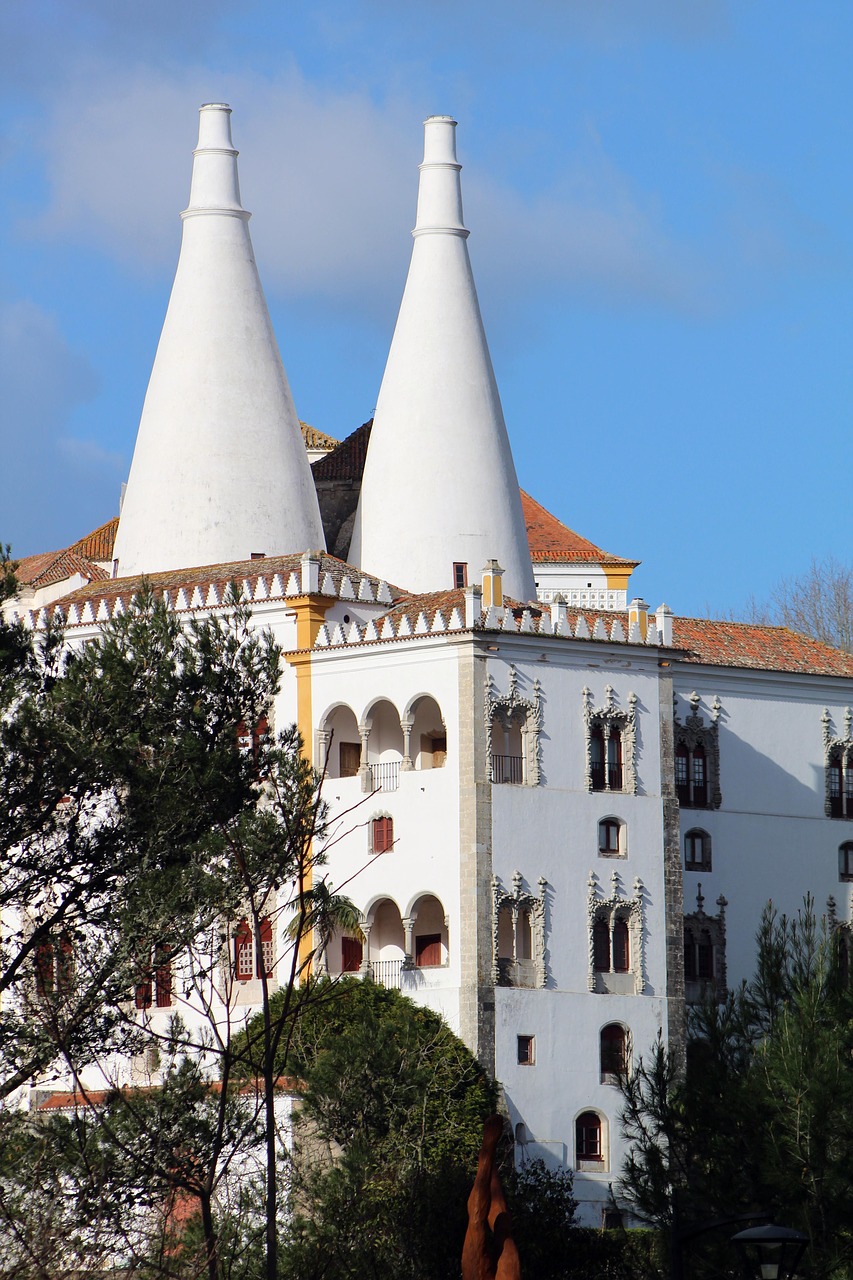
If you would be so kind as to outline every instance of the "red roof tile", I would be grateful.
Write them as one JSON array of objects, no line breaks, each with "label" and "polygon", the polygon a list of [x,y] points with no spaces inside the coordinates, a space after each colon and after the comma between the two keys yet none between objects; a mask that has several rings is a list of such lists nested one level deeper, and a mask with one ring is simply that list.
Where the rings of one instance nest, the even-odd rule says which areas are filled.
[{"label": "red roof tile", "polygon": [[[182,589],[191,592],[198,586],[204,595],[211,584],[224,589],[233,581],[248,580],[254,588],[259,576],[270,577],[277,573],[282,577],[285,587],[291,573],[300,576],[302,553],[292,555],[225,563],[188,569],[179,569],[96,582],[70,593],[56,603],[66,610],[73,604],[83,606],[88,600],[96,610],[101,599],[112,600],[117,596],[129,597],[139,590],[145,581],[157,594],[168,590],[173,596]],[[356,587],[363,577],[377,588],[381,580],[363,572],[324,552],[320,554],[320,582],[328,572],[338,589],[344,576],[349,576]],[[389,583],[392,598],[397,599],[403,592]]]},{"label": "red roof tile", "polygon": [[312,465],[312,472],[315,482],[326,481],[360,481],[363,473],[373,419],[371,418],[349,436],[334,449]]},{"label": "red roof tile", "polygon": [[788,628],[676,617],[673,628],[674,644],[685,651],[685,659],[711,665],[853,677],[853,656]]},{"label": "red roof tile", "polygon": [[306,448],[311,449],[325,449],[330,451],[339,446],[341,442],[307,423],[300,421],[300,425]]},{"label": "red roof tile", "polygon": [[88,559],[98,561],[110,561],[113,557],[113,549],[120,518],[116,516],[71,546],[68,551],[74,552]]},{"label": "red roof tile", "polygon": [[633,569],[640,563],[615,556],[603,550],[566,526],[523,490],[521,490],[522,509],[525,521],[532,560],[536,563],[571,563],[575,562],[617,565]]},{"label": "red roof tile", "polygon": [[36,589],[63,582],[76,574],[83,576],[88,581],[108,579],[108,574],[91,560],[70,549],[54,552],[41,553],[19,560],[15,576],[21,585]]}]

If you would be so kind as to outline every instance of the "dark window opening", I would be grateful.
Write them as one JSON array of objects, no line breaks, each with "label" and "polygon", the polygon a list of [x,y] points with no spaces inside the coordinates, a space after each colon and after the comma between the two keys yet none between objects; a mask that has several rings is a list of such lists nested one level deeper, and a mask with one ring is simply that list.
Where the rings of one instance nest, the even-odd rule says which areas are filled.
[{"label": "dark window opening", "polygon": [[418,968],[435,967],[441,966],[442,962],[441,947],[441,934],[431,934],[429,935],[418,935],[415,939],[415,963]]},{"label": "dark window opening", "polygon": [[622,744],[621,731],[616,728],[611,728],[607,746],[608,768],[608,785],[610,790],[615,791],[621,790],[623,785]]},{"label": "dark window opening", "polygon": [[604,760],[604,737],[601,728],[592,729],[590,742],[591,760],[591,775],[593,791],[604,791],[605,783]]},{"label": "dark window opening", "polygon": [[613,819],[604,819],[599,824],[599,854],[606,856],[611,856],[620,854],[620,823]]},{"label": "dark window opening", "polygon": [[608,922],[604,919],[598,919],[594,922],[593,931],[593,964],[596,972],[610,972],[610,931]]},{"label": "dark window opening", "polygon": [[535,1065],[535,1037],[531,1035],[519,1035],[517,1038],[517,1061],[519,1065]]},{"label": "dark window opening", "polygon": [[602,1029],[600,1036],[600,1073],[602,1081],[610,1080],[625,1073],[627,1066],[627,1036],[624,1027],[618,1024],[610,1024]]},{"label": "dark window opening", "polygon": [[602,1160],[601,1125],[600,1117],[596,1113],[587,1112],[579,1116],[576,1122],[576,1149],[578,1158],[588,1160]]},{"label": "dark window opening", "polygon": [[464,588],[468,585],[467,578],[467,562],[453,562],[453,584],[456,589]]},{"label": "dark window opening", "polygon": [[675,757],[675,778],[676,792],[679,802],[683,807],[702,808],[709,808],[709,796],[707,758],[705,748],[701,743],[689,749],[683,741],[677,745]]}]

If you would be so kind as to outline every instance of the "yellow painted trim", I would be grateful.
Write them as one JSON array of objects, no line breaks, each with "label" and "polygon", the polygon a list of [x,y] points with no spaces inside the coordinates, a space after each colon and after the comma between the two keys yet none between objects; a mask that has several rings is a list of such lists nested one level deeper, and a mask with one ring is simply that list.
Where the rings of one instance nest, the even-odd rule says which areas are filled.
[{"label": "yellow painted trim", "polygon": [[631,570],[609,570],[605,568],[604,570],[607,582],[607,586],[609,590],[627,590],[628,584],[631,574]]},{"label": "yellow painted trim", "polygon": [[[297,711],[296,723],[303,741],[303,752],[311,764],[318,765],[314,758],[314,736],[313,723],[311,651],[332,601],[311,596],[301,596],[286,600],[287,606],[296,613],[297,648],[300,652],[284,655],[289,665],[293,667],[296,677]],[[304,963],[310,951],[310,939],[303,938],[300,947],[300,963]],[[309,868],[303,887],[312,888],[313,879]]]}]

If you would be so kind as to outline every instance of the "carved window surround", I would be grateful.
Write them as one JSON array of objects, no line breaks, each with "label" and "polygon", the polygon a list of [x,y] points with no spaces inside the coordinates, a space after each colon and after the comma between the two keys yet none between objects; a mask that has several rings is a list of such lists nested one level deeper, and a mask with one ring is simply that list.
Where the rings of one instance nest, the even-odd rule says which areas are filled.
[{"label": "carved window surround", "polygon": [[[516,782],[531,786],[539,785],[541,778],[541,753],[540,736],[542,725],[541,688],[538,678],[533,681],[531,697],[525,697],[519,691],[519,679],[515,664],[510,664],[507,694],[499,694],[491,675],[486,675],[484,717],[492,782]],[[518,762],[503,753],[503,745],[497,741],[494,731],[496,725],[508,735],[515,729],[520,730],[521,754]],[[520,773],[513,772],[516,765]]]},{"label": "carved window surround", "polygon": [[826,816],[837,818],[853,818],[853,709],[846,707],[844,714],[844,737],[833,734],[834,726],[828,708],[824,708],[822,722],[825,753],[825,799],[824,808]]},{"label": "carved window surround", "polygon": [[705,999],[711,989],[719,1003],[725,1002],[727,991],[726,929],[725,912],[728,902],[722,894],[715,900],[719,911],[715,917],[705,914],[704,905],[705,900],[700,882],[697,887],[697,910],[684,916],[685,951],[688,945],[698,948],[704,933],[711,948],[713,973],[704,977],[699,971],[697,951],[696,977],[688,977],[685,971],[685,996],[687,1003],[698,1003]]},{"label": "carved window surround", "polygon": [[[594,707],[592,691],[586,686],[582,691],[586,754],[586,769],[585,784],[588,791],[599,790],[606,792],[615,790],[620,793],[637,794],[638,787],[636,749],[636,712],[637,696],[632,691],[628,695],[628,711],[616,707],[614,688],[608,684],[605,689],[605,701],[602,706]],[[608,746],[611,733],[615,728],[621,736],[621,753],[622,787],[611,789],[608,763]],[[603,770],[603,786],[595,788],[593,774],[592,736],[595,731],[601,731],[604,745]]]},{"label": "carved window surround", "polygon": [[[618,994],[643,994],[646,988],[645,951],[644,887],[639,877],[634,879],[631,898],[624,892],[619,872],[614,869],[610,877],[610,893],[606,895],[597,875],[591,870],[588,881],[588,987],[591,992]],[[605,973],[596,970],[593,933],[596,921],[605,920],[612,931],[613,924],[618,920],[626,921],[629,930],[630,966],[628,973]]]},{"label": "carved window surround", "polygon": [[687,807],[718,809],[721,805],[719,735],[719,719],[722,707],[719,697],[715,696],[710,708],[707,724],[699,711],[701,700],[700,695],[694,690],[687,699],[691,709],[683,722],[679,718],[676,710],[674,714],[674,738],[677,754],[679,746],[686,748],[692,761],[693,752],[700,747],[704,749],[706,798],[704,802],[689,801],[679,796],[680,802]]},{"label": "carved window surround", "polygon": [[[511,893],[503,888],[497,875],[492,879],[493,903],[493,945],[492,978],[495,985],[503,986],[545,988],[547,976],[545,961],[545,893],[547,882],[542,876],[538,879],[539,895],[524,891],[524,879],[517,869],[513,875]],[[499,953],[499,923],[502,910],[508,910],[512,921],[512,957],[501,957]],[[528,912],[531,931],[531,956],[529,960],[519,957],[519,923],[522,912]]]}]

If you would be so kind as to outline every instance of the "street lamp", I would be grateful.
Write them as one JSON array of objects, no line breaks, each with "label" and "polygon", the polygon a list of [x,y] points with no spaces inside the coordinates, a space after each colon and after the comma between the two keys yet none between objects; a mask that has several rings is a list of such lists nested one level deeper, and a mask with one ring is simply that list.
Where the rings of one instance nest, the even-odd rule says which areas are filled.
[{"label": "street lamp", "polygon": [[742,1230],[731,1239],[741,1258],[747,1280],[791,1280],[808,1242],[807,1236],[797,1231],[770,1224]]}]

